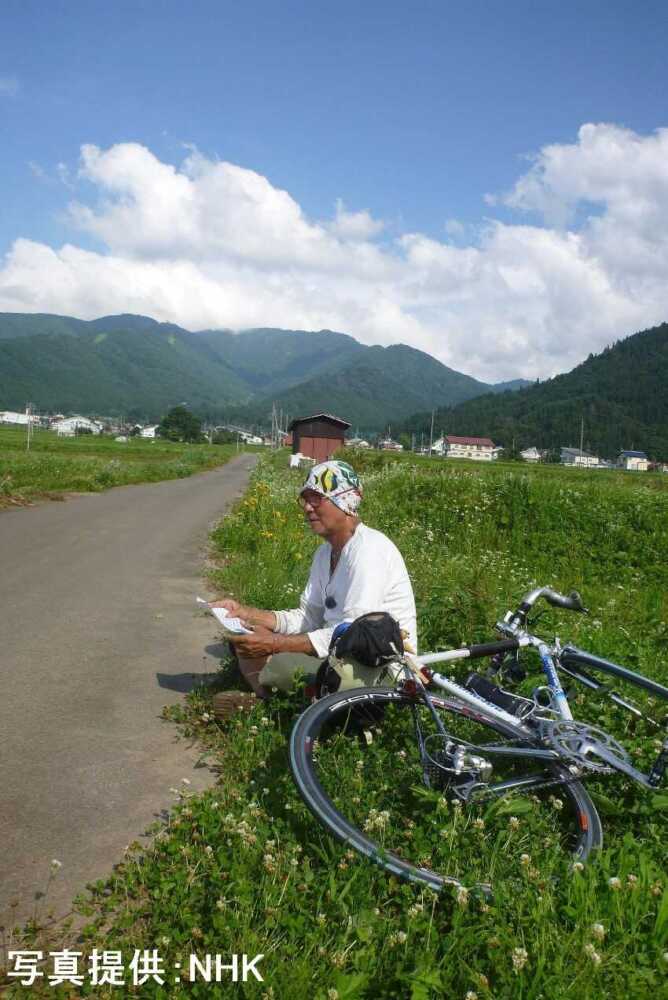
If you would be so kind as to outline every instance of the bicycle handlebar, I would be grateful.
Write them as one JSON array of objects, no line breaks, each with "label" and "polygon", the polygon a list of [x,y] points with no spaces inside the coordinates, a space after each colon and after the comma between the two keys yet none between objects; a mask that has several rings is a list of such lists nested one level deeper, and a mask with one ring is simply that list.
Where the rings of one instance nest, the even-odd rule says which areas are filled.
[{"label": "bicycle handlebar", "polygon": [[561,594],[548,587],[541,587],[533,590],[525,595],[513,616],[513,620],[525,619],[528,612],[541,597],[553,606],[586,614],[588,610],[583,603],[580,594],[574,590],[567,596]]}]

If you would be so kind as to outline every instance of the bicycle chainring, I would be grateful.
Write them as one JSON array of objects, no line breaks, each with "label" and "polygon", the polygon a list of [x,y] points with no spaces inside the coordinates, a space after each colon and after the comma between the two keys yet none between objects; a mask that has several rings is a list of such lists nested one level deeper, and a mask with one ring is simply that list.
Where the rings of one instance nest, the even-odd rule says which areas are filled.
[{"label": "bicycle chainring", "polygon": [[597,750],[604,749],[608,754],[612,754],[621,762],[630,763],[629,754],[620,743],[604,731],[596,727],[570,720],[546,721],[541,729],[544,742],[558,752],[570,764],[574,764],[589,771],[607,773],[611,772],[611,763],[603,759],[597,759]]}]

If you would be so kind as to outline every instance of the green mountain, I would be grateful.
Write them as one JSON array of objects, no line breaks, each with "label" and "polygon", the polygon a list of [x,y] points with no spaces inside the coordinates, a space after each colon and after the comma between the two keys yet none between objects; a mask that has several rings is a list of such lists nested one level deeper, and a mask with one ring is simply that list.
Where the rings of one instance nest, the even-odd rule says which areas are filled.
[{"label": "green mountain", "polygon": [[[123,414],[138,419],[157,419],[170,407],[184,400],[196,411],[204,414],[220,412],[221,400],[241,402],[249,398],[248,385],[204,344],[194,346],[192,334],[171,325],[154,323],[141,328],[117,329],[114,321],[106,330],[93,320],[80,331],[75,327],[40,322],[38,326],[51,332],[23,333],[11,339],[0,335],[0,407],[8,409],[22,408],[29,399],[42,411],[61,412],[75,411],[92,414]],[[4,329],[4,316],[0,316],[0,330]]]},{"label": "green mountain", "polygon": [[149,317],[124,314],[85,321],[63,316],[0,313],[0,408],[19,409],[30,399],[41,411],[78,412],[109,415],[121,414],[138,419],[155,420],[176,403],[184,401],[200,416],[220,421],[224,418],[267,423],[274,403],[285,413],[295,415],[321,409],[335,412],[366,430],[380,430],[403,419],[419,408],[453,404],[501,387],[492,387],[446,367],[429,355],[403,345],[367,347],[345,334],[327,330],[316,332],[262,328],[234,333],[228,330],[206,330],[193,333],[174,324],[158,322]]},{"label": "green mountain", "polygon": [[380,429],[399,423],[418,407],[461,401],[490,390],[488,386],[449,368],[425,353],[404,345],[393,345],[386,348],[375,346],[356,351],[352,356],[327,365],[323,371],[283,392],[277,392],[253,402],[238,411],[261,421],[270,412],[273,404],[291,415],[322,410],[343,416],[356,426],[367,430]]},{"label": "green mountain", "polygon": [[[584,448],[611,459],[623,449],[640,449],[656,460],[668,460],[668,323],[630,336],[588,359],[570,372],[520,390],[499,395],[483,395],[457,406],[439,409],[435,423],[447,433],[490,437],[508,448],[519,449],[528,446],[555,449],[565,446],[579,446],[581,423],[584,419]],[[418,433],[427,431],[430,415],[419,412],[405,422],[404,430]]]}]

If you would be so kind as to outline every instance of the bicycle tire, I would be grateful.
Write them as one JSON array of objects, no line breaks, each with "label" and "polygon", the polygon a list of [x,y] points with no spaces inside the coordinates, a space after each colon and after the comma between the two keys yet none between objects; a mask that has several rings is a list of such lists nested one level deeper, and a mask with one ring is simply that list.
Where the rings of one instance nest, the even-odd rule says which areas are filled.
[{"label": "bicycle tire", "polygon": [[[332,732],[334,745],[340,735],[354,736],[367,719],[376,730],[385,726],[391,731],[394,720],[394,709],[400,712],[407,708],[428,712],[420,700],[397,689],[375,687],[338,692],[312,704],[302,713],[292,729],[289,754],[292,773],[302,799],[317,820],[337,839],[399,878],[424,884],[439,892],[445,885],[476,886],[488,893],[492,879],[475,877],[471,879],[463,872],[451,873],[437,871],[425,864],[423,859],[409,859],[368,834],[359,818],[351,819],[335,803],[331,791],[323,787],[323,746],[326,754],[330,745],[323,742],[323,735]],[[568,810],[563,810],[563,817],[570,829],[570,849],[575,859],[584,862],[592,850],[602,845],[601,823],[593,803],[580,782],[574,780],[562,764],[548,764],[549,773],[558,781],[567,777],[568,783],[558,787],[568,801]],[[462,720],[507,739],[526,741],[524,733],[510,726],[488,719],[455,700],[436,696],[432,700],[439,713],[447,713],[446,721]],[[396,729],[388,734],[391,741],[404,732]],[[351,795],[346,795],[345,811],[350,812]],[[380,711],[384,717],[381,725],[376,721]],[[346,771],[344,762],[340,767],[341,775]],[[522,865],[528,856],[524,853]]]}]

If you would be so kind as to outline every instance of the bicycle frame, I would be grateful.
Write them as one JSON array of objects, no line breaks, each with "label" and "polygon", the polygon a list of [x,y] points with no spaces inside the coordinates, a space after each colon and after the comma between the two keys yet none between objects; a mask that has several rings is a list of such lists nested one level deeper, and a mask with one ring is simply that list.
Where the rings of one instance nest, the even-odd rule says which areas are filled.
[{"label": "bicycle frame", "polygon": [[[620,665],[571,646],[561,648],[557,639],[552,648],[542,639],[520,628],[517,615],[509,613],[504,621],[497,624],[497,628],[512,638],[493,643],[476,645],[411,658],[414,666],[425,679],[482,717],[510,724],[529,741],[535,743],[537,736],[536,729],[528,725],[520,718],[495,705],[477,693],[432,670],[432,664],[492,656],[526,647],[534,647],[540,658],[550,694],[551,712],[565,721],[575,721],[559,677],[558,668],[596,691],[604,686],[577,669],[582,666],[589,666],[626,681],[658,697],[668,700],[668,688]],[[647,788],[657,788],[668,765],[668,736],[657,758],[647,775],[605,748],[597,745],[595,754],[610,767],[625,774]],[[562,759],[568,762],[557,750],[487,745],[484,753],[549,760]],[[421,685],[423,697],[442,736],[447,737],[447,732],[432,705],[425,685]],[[613,691],[610,696],[615,703],[638,715],[639,711]],[[535,591],[530,596],[534,598],[541,592]],[[422,750],[424,745],[419,735]]]}]

